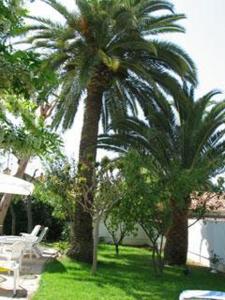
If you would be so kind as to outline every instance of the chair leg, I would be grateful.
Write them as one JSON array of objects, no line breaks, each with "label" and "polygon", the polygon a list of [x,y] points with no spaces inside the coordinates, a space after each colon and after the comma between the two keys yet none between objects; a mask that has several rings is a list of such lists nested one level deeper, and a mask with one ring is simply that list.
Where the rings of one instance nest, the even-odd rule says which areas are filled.
[{"label": "chair leg", "polygon": [[35,245],[32,247],[32,251],[38,259],[39,258],[42,256],[42,253],[40,249]]},{"label": "chair leg", "polygon": [[22,262],[23,256],[21,256],[19,260],[19,271],[23,270],[22,269]]},{"label": "chair leg", "polygon": [[14,275],[13,290],[13,295],[15,296],[16,295],[17,283],[17,269],[14,269],[13,273]]},{"label": "chair leg", "polygon": [[17,282],[19,279],[19,273],[20,275],[19,269],[19,265],[15,267],[13,271],[14,276],[13,289],[13,294],[15,297],[17,289],[17,283],[19,282]]}]

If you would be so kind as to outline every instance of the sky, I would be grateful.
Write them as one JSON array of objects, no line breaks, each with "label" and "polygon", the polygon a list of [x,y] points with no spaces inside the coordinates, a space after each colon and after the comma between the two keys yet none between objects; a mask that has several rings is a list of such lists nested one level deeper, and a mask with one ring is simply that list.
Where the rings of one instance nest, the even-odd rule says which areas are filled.
[{"label": "sky", "polygon": [[181,46],[187,51],[194,61],[198,70],[199,82],[198,93],[201,94],[213,89],[217,88],[225,92],[225,20],[224,16],[225,10],[225,0],[177,0],[173,2],[177,12],[185,14],[187,18],[183,23],[186,29],[186,34],[177,34],[170,38]]},{"label": "sky", "polygon": [[[224,92],[225,90],[225,16],[225,0],[176,0],[172,1],[174,4],[176,13],[183,13],[186,15],[186,19],[180,23],[186,28],[186,34],[175,34],[167,35],[165,38],[176,43],[184,49],[189,54],[196,64],[198,72],[199,85],[197,89],[197,96],[201,95],[213,89],[218,89]],[[64,134],[65,148],[65,153],[69,156],[77,158],[78,156],[80,135],[83,121],[82,117],[83,111],[82,105],[80,105],[73,127]],[[58,15],[44,3],[38,0],[35,0],[29,7],[32,15],[46,16],[56,20],[60,19]],[[74,4],[74,0],[64,0],[63,3],[73,10]],[[106,153],[100,150],[98,153],[98,158],[102,157]]]}]

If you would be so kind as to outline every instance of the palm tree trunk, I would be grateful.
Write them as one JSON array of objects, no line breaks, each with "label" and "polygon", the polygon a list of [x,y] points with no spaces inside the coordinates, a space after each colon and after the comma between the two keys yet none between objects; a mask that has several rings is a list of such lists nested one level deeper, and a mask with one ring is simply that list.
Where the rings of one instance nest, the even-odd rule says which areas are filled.
[{"label": "palm tree trunk", "polygon": [[[12,200],[13,196],[12,194],[4,194],[0,202],[0,235],[4,234],[3,233],[3,227],[6,215]],[[29,159],[30,158],[20,159],[17,171],[15,175],[15,177],[22,178],[25,172]]]},{"label": "palm tree trunk", "polygon": [[172,217],[171,224],[168,231],[166,235],[166,242],[164,250],[164,254],[165,262],[170,265],[185,265],[187,260],[188,240],[188,207],[187,203],[183,208],[178,207],[174,202],[171,202],[172,210]]},{"label": "palm tree trunk", "polygon": [[[100,84],[95,85],[90,83],[88,90],[88,94],[86,99],[83,125],[81,137],[79,157],[80,175],[85,179],[87,187],[90,191],[93,186],[93,176],[95,168],[97,140],[100,116],[101,114],[103,89]],[[91,263],[93,258],[93,247],[92,224],[92,218],[90,213],[86,210],[83,205],[85,199],[81,197],[76,203],[74,221],[73,237],[72,238],[71,248],[68,252],[69,256],[80,261]],[[91,191],[88,195],[88,202],[90,206],[93,201],[93,194]]]}]

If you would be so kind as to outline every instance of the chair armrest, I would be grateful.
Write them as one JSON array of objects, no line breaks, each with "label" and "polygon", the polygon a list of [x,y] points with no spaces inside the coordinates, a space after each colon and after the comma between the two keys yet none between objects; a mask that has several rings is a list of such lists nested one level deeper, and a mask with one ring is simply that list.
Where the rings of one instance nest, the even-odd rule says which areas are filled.
[{"label": "chair armrest", "polygon": [[1,269],[10,270],[14,270],[19,269],[19,263],[17,263],[17,262],[13,260],[9,260],[5,261],[0,260],[0,269],[3,268]]},{"label": "chair armrest", "polygon": [[11,259],[11,253],[9,250],[8,252],[0,253],[0,262],[5,261],[10,261]]},{"label": "chair armrest", "polygon": [[27,233],[25,233],[21,232],[20,235],[25,237],[28,236],[33,236],[31,234]]},{"label": "chair armrest", "polygon": [[22,239],[25,243],[28,242],[29,242],[33,243],[37,241],[38,237],[32,236],[23,236]]}]

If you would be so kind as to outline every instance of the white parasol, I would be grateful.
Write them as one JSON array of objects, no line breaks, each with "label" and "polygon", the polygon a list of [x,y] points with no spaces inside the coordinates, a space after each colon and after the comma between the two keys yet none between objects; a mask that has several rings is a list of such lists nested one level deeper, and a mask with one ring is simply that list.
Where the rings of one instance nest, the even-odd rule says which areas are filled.
[{"label": "white parasol", "polygon": [[0,174],[0,193],[14,194],[23,195],[31,195],[34,189],[34,185],[31,183],[26,181],[10,175]]}]

